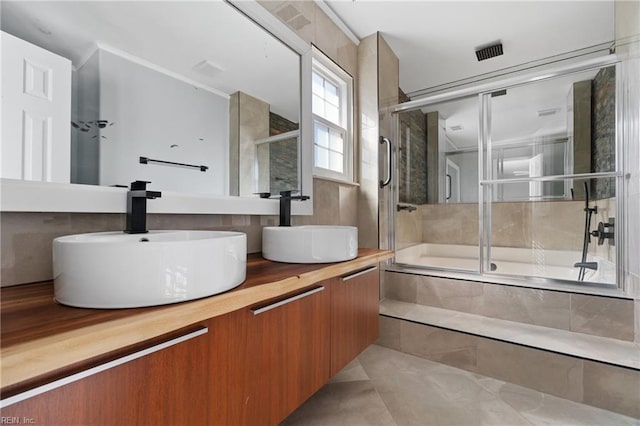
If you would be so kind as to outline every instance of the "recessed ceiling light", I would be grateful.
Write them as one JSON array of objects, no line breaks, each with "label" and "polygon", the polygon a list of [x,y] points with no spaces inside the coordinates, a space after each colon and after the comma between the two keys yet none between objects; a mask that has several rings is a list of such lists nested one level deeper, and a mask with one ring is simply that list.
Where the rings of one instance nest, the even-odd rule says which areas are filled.
[{"label": "recessed ceiling light", "polygon": [[223,68],[209,60],[203,60],[194,66],[193,69],[198,72],[206,76],[212,77],[221,72],[224,71]]}]

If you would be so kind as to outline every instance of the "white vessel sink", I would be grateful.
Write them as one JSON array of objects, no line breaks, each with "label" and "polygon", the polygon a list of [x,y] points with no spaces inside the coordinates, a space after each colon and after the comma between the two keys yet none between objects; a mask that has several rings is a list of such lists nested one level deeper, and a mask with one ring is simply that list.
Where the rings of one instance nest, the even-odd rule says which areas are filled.
[{"label": "white vessel sink", "polygon": [[344,261],[356,258],[358,249],[358,231],[356,227],[346,226],[318,226],[272,227],[263,227],[262,254],[265,259],[281,262],[296,263],[324,263]]},{"label": "white vessel sink", "polygon": [[69,306],[92,308],[127,308],[160,305],[190,300],[217,294],[238,286],[246,279],[246,234],[237,232],[205,231],[151,231],[144,234],[128,234],[121,232],[108,232],[73,235],[56,238],[53,242],[53,261],[55,297],[58,302]]}]

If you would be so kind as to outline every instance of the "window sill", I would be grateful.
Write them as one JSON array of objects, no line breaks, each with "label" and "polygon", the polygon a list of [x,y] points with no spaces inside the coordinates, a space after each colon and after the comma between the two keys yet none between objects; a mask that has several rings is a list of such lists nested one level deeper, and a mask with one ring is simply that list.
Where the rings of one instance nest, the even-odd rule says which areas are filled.
[{"label": "window sill", "polygon": [[318,179],[339,183],[345,185],[353,186],[355,187],[359,187],[360,185],[359,183],[344,179],[329,177],[314,174],[312,179]]}]

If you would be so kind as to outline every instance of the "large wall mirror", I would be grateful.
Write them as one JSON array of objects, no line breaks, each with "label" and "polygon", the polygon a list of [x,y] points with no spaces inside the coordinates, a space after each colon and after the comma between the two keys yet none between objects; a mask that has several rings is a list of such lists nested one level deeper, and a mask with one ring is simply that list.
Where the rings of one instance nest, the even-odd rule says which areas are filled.
[{"label": "large wall mirror", "polygon": [[[135,180],[149,180],[154,190],[214,197],[240,196],[258,198],[253,193],[286,190],[311,192],[305,176],[301,131],[301,46],[289,46],[245,15],[240,2],[234,5],[224,1],[138,1],[128,2],[48,1],[42,2],[2,1],[3,88],[2,179],[123,187]],[[261,8],[256,3],[248,9]]]}]

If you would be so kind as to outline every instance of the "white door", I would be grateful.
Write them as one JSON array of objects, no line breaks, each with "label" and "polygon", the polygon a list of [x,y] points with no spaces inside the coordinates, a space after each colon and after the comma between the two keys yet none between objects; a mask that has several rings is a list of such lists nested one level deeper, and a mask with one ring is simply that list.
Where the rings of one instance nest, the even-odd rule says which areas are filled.
[{"label": "white door", "polygon": [[1,132],[1,163],[0,177],[7,178],[53,182],[70,182],[71,80],[71,62],[67,59],[1,31],[0,38],[1,66],[1,85],[0,89],[2,113]]}]

